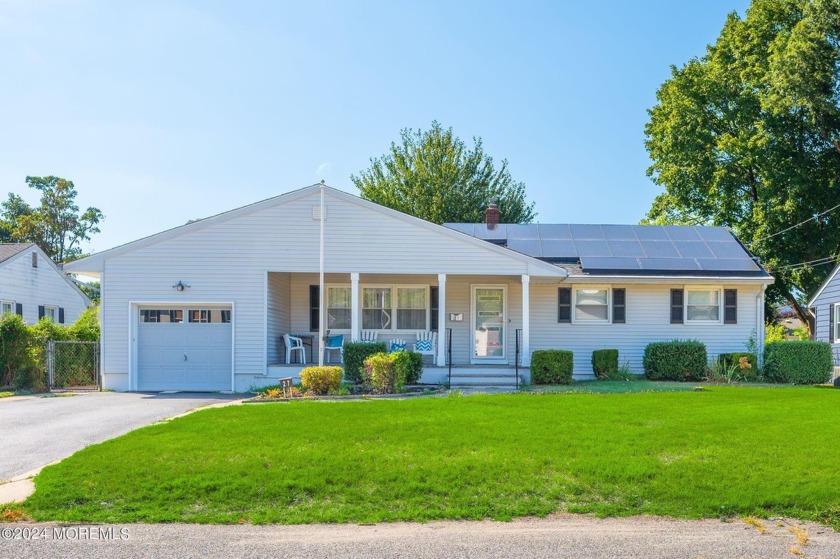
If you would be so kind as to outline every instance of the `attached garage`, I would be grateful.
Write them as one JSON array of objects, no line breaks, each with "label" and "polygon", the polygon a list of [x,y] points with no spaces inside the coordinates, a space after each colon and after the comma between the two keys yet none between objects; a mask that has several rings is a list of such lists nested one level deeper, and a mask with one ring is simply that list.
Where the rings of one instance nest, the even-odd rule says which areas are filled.
[{"label": "attached garage", "polygon": [[232,368],[232,310],[230,306],[199,306],[181,307],[139,306],[137,330],[137,391],[199,391],[203,392],[231,390]]}]

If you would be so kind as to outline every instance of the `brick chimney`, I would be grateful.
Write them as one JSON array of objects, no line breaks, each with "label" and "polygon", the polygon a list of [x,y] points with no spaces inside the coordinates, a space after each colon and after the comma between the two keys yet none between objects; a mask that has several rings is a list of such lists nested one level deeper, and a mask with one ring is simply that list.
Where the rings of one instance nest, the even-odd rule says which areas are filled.
[{"label": "brick chimney", "polygon": [[497,206],[496,199],[495,197],[491,197],[489,201],[488,206],[485,213],[485,222],[488,229],[493,230],[500,222],[500,212]]}]

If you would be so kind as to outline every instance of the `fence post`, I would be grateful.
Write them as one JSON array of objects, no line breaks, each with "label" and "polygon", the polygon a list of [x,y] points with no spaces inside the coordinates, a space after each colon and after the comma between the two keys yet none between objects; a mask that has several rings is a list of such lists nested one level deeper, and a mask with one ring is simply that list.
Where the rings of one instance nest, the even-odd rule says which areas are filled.
[{"label": "fence post", "polygon": [[52,389],[54,385],[54,340],[48,340],[47,345],[47,353],[46,357],[47,375],[48,390]]}]

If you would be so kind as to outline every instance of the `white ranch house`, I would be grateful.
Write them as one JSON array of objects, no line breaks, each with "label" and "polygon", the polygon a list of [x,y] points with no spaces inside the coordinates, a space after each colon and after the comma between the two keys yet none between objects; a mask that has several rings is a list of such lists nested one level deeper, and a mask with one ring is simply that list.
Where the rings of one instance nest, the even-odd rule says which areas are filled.
[{"label": "white ranch house", "polygon": [[[519,226],[496,224],[498,211],[488,207],[489,224],[436,225],[322,185],[314,185],[131,242],[66,265],[65,270],[101,278],[102,370],[104,387],[116,390],[242,390],[277,383],[280,377],[297,376],[304,364],[287,363],[285,333],[312,344],[305,350],[306,360],[317,361],[319,320],[325,320],[331,336],[342,335],[344,342],[374,337],[383,341],[402,339],[411,347],[419,336],[436,338],[426,361],[422,382],[445,382],[451,370],[453,384],[512,384],[517,365],[526,377],[532,351],[542,349],[569,349],[575,352],[575,377],[591,377],[590,355],[595,348],[617,348],[633,370],[641,373],[643,348],[651,341],[693,337],[705,342],[711,354],[742,350],[751,335],[763,336],[763,293],[772,279],[725,228],[545,225]],[[325,195],[324,239],[325,305],[319,304],[320,193]]]}]

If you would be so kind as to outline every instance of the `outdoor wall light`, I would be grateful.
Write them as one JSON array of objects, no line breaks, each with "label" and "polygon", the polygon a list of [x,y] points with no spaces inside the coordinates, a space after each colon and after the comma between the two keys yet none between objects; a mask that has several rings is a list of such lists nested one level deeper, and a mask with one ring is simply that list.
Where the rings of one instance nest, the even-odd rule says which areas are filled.
[{"label": "outdoor wall light", "polygon": [[180,292],[184,291],[185,289],[190,287],[190,286],[183,283],[183,282],[179,280],[173,287],[172,285],[173,288]]}]

